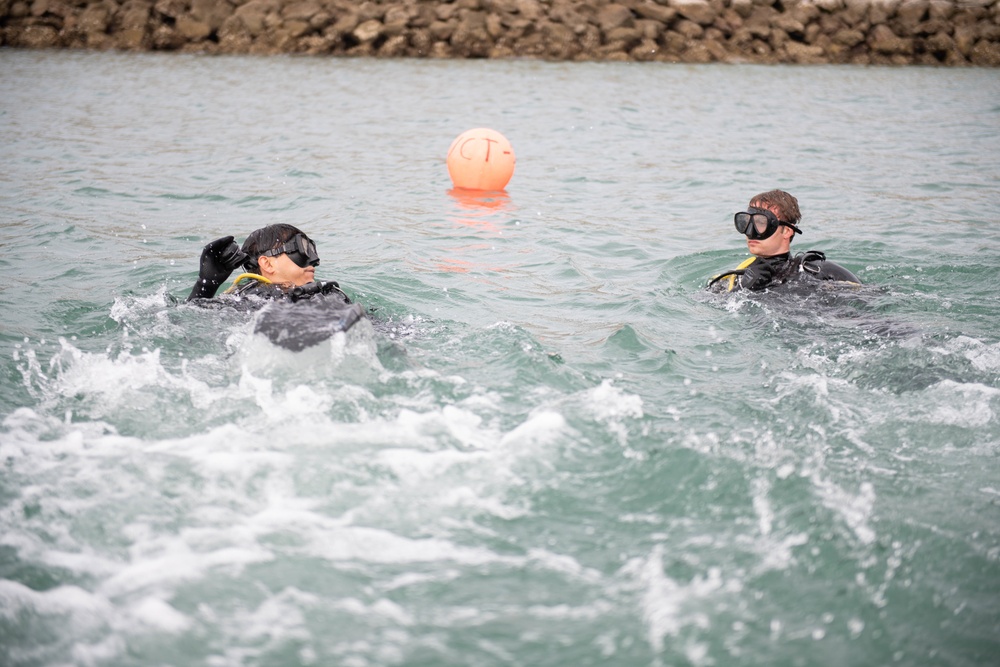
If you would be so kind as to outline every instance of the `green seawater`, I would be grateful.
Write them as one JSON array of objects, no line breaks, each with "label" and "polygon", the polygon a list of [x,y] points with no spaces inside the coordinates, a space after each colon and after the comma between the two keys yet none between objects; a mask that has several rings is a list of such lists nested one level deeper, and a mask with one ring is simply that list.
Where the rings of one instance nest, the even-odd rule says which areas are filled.
[{"label": "green seawater", "polygon": [[[1000,81],[992,70],[258,58],[0,50],[0,382],[0,664],[125,666],[812,665],[993,665],[1000,654],[1000,312],[994,281],[1000,267]],[[335,280],[371,313],[371,320],[310,350],[289,354],[253,334],[254,314],[185,305],[204,243],[275,222],[294,223],[316,240],[322,260],[317,277]],[[753,194],[776,187],[796,194],[804,215],[795,250],[819,249],[865,282],[722,296],[704,290],[708,278],[743,261],[747,248],[731,222]],[[473,126],[502,131],[517,152],[516,173],[504,193],[471,197],[452,190],[443,159],[453,138]]]}]

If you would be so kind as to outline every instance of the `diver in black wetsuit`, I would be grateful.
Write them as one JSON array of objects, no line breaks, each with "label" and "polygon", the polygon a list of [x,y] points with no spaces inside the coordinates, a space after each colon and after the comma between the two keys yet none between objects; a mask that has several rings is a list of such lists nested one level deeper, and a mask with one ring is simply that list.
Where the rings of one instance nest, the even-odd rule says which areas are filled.
[{"label": "diver in black wetsuit", "polygon": [[268,299],[287,299],[295,301],[318,294],[335,295],[346,304],[352,303],[335,281],[315,282],[315,268],[320,262],[315,243],[295,226],[284,224],[275,224],[256,230],[249,235],[240,249],[231,235],[217,239],[204,247],[200,262],[199,278],[188,297],[188,301],[213,298],[221,285],[237,267],[243,266],[247,272],[239,276],[225,293],[239,297],[253,295]]},{"label": "diver in black wetsuit", "polygon": [[826,259],[824,253],[812,250],[792,256],[789,249],[794,235],[802,233],[798,226],[801,216],[796,198],[780,189],[755,195],[751,200],[746,212],[735,213],[734,220],[737,231],[746,235],[748,248],[753,257],[744,262],[735,269],[713,277],[708,286],[729,291],[742,289],[755,291],[801,279],[813,279],[861,284],[860,279],[847,269]]},{"label": "diver in black wetsuit", "polygon": [[246,309],[259,309],[270,302],[293,304],[308,300],[293,310],[272,307],[265,318],[262,311],[254,332],[264,333],[275,343],[292,350],[299,350],[312,345],[339,331],[345,331],[366,315],[364,309],[351,301],[335,281],[315,281],[315,268],[320,262],[315,243],[295,226],[284,224],[275,224],[256,230],[249,235],[241,248],[231,236],[219,238],[204,247],[200,261],[199,278],[187,299],[196,303],[215,297],[218,290],[236,268],[243,266],[247,272],[239,275],[224,293],[224,302]]}]

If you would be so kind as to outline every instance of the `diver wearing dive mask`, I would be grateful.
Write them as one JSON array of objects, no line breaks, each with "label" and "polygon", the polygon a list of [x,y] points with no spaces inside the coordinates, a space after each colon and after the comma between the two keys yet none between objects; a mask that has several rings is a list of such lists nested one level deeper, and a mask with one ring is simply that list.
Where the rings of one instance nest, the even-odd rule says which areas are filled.
[{"label": "diver wearing dive mask", "polygon": [[[198,280],[187,300],[208,307],[224,306],[244,311],[255,311],[253,333],[263,336],[276,346],[295,353],[319,344],[340,332],[346,332],[358,322],[367,318],[367,311],[359,304],[353,303],[335,281],[315,281],[315,269],[320,262],[316,245],[308,236],[292,225],[276,224],[253,231],[240,248],[231,235],[217,239],[203,247]],[[241,265],[247,271],[236,277],[222,299],[213,299],[220,285]]]},{"label": "diver wearing dive mask", "polygon": [[801,230],[792,223],[780,220],[774,213],[767,209],[750,206],[746,212],[735,213],[734,219],[735,227],[739,233],[746,235],[748,239],[763,240],[770,238],[781,226],[789,227],[795,233],[802,234]]},{"label": "diver wearing dive mask", "polygon": [[317,294],[328,294],[335,287],[347,304],[351,302],[336,286],[336,282],[324,283],[334,286],[329,289],[300,289],[315,282],[315,268],[320,262],[316,244],[298,228],[285,224],[275,224],[256,230],[249,235],[241,248],[235,242],[232,236],[223,237],[210,243],[203,249],[198,280],[187,300],[214,297],[218,289],[234,270],[242,265],[247,272],[238,276],[234,284],[227,292],[238,295],[253,294],[266,298],[287,298],[295,300]]},{"label": "diver wearing dive mask", "polygon": [[284,243],[281,247],[260,252],[261,256],[274,257],[279,256],[283,254],[287,254],[294,264],[302,268],[318,266],[320,262],[315,243],[304,234],[300,232],[290,240]]},{"label": "diver wearing dive mask", "polygon": [[791,257],[790,245],[795,235],[803,233],[798,226],[801,216],[796,198],[788,193],[777,189],[759,194],[752,198],[746,211],[739,212],[734,215],[734,223],[737,231],[746,237],[748,250],[753,256],[735,269],[713,277],[708,286],[720,284],[732,291],[736,289],[761,290],[776,284],[782,284],[799,277],[810,276],[822,280],[830,280],[861,284],[860,280],[848,270],[832,262],[827,261],[823,252],[811,251]]}]

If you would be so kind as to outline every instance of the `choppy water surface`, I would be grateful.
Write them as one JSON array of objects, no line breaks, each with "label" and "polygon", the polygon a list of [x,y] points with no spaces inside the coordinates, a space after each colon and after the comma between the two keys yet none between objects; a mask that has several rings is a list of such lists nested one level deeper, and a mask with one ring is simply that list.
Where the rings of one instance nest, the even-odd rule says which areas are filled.
[{"label": "choppy water surface", "polygon": [[[26,52],[0,51],[0,286],[3,401],[0,416],[0,662],[5,665],[986,665],[1000,656],[1000,339],[995,277],[1000,269],[1000,79],[990,70],[373,61]],[[298,224],[319,242],[320,272],[373,310],[373,323],[305,353],[283,353],[254,337],[249,314],[184,306],[202,244],[274,222]],[[797,249],[819,248],[864,279],[865,287],[726,298],[704,292],[705,280],[746,256],[730,217],[756,193],[777,186],[795,193],[805,214]],[[514,145],[519,164],[505,196],[473,200],[451,192],[443,157],[454,136],[479,125],[501,130]]]}]

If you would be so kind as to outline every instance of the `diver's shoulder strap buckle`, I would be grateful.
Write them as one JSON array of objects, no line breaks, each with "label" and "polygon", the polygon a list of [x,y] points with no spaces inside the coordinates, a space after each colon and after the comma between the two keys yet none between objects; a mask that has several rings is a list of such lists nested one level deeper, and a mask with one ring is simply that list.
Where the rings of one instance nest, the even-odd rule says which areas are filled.
[{"label": "diver's shoulder strap buckle", "polygon": [[805,271],[814,274],[819,274],[821,269],[820,264],[825,261],[826,257],[824,252],[815,250],[808,250],[797,256],[800,271]]}]

